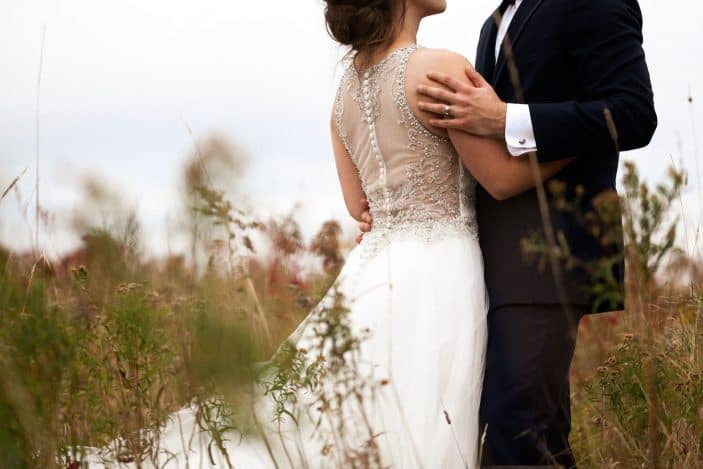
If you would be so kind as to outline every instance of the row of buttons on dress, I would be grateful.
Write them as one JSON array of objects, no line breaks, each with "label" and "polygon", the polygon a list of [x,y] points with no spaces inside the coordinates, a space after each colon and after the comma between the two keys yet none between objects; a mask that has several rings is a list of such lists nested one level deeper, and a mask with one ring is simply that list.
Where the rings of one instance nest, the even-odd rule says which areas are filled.
[{"label": "row of buttons on dress", "polygon": [[367,70],[364,75],[363,86],[363,90],[366,118],[370,134],[371,146],[375,156],[379,164],[381,176],[385,183],[385,165],[379,148],[375,130],[375,126],[373,112],[373,108],[370,95],[369,83],[370,77],[370,71]]},{"label": "row of buttons on dress", "polygon": [[386,214],[384,223],[388,228],[391,225],[390,220],[391,206],[390,193],[387,188],[386,171],[386,166],[378,144],[374,120],[372,100],[370,94],[370,69],[364,73],[364,79],[362,85],[366,118],[368,124],[370,137],[371,147],[379,166],[379,171],[384,194]]}]

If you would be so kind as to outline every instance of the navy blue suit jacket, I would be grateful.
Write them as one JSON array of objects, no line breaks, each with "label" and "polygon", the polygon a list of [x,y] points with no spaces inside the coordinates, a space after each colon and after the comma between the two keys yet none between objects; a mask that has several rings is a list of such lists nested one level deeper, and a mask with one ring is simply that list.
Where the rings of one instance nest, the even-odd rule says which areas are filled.
[{"label": "navy blue suit jacket", "polygon": [[[546,162],[573,156],[578,158],[554,177],[565,182],[570,191],[580,185],[584,189],[582,210],[589,210],[594,196],[603,191],[615,189],[619,152],[644,146],[649,143],[657,124],[650,78],[642,45],[642,16],[637,0],[523,0],[510,25],[506,40],[510,41],[517,74],[512,74],[504,43],[496,64],[494,49],[497,31],[496,14],[489,17],[482,27],[475,65],[504,101],[529,104],[539,162]],[[497,201],[479,186],[477,197],[479,231],[485,264],[486,280],[492,307],[514,304],[553,304],[561,301],[550,269],[541,270],[533,263],[525,262],[520,243],[521,239],[535,231],[542,232],[542,221],[535,189],[504,201]],[[550,212],[555,231],[564,233],[575,256],[583,260],[593,260],[605,255],[602,246],[592,238],[571,215],[554,209],[550,196]],[[564,271],[563,281],[568,302],[580,307],[593,302],[585,287],[588,281],[583,270]],[[604,112],[607,107],[617,130],[617,144],[613,141]],[[614,273],[622,278],[624,269],[621,263]],[[599,310],[613,309],[612,305],[603,304]]]}]

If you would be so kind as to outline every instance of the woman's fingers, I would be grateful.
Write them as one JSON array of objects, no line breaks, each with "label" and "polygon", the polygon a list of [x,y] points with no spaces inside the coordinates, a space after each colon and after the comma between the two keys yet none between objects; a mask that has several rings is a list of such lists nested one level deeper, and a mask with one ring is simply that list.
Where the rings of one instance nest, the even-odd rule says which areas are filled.
[{"label": "woman's fingers", "polygon": [[358,224],[360,232],[355,239],[356,243],[360,244],[363,238],[364,234],[371,231],[372,218],[369,211],[369,205],[367,199],[362,199],[361,202],[364,210],[360,217],[362,221]]},{"label": "woman's fingers", "polygon": [[361,200],[363,211],[360,217],[362,221],[358,225],[361,232],[357,235],[356,239],[356,243],[360,244],[364,234],[370,231],[371,229],[372,218],[369,211],[369,205],[367,199],[363,199]]}]

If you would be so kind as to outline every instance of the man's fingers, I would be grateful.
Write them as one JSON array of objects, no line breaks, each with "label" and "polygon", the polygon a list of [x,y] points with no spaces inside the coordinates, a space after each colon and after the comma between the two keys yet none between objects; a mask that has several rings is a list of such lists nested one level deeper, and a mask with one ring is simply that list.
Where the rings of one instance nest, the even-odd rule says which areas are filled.
[{"label": "man's fingers", "polygon": [[418,104],[419,109],[428,112],[439,115],[444,115],[446,110],[446,105],[438,103],[432,103],[421,101]]},{"label": "man's fingers", "polygon": [[473,66],[469,65],[465,68],[465,72],[470,81],[477,87],[482,87],[488,85],[487,81],[483,77],[480,73],[477,72]]},{"label": "man's fingers", "polygon": [[420,85],[417,89],[418,93],[424,95],[428,96],[440,101],[451,104],[457,102],[454,92],[449,92],[443,89],[428,86],[424,85]]},{"label": "man's fingers", "polygon": [[361,233],[357,235],[355,239],[356,244],[360,244],[362,241],[363,237],[363,233]]},{"label": "man's fingers", "polygon": [[439,72],[429,72],[426,77],[430,80],[443,85],[449,88],[454,92],[459,91],[463,91],[467,86],[463,83],[451,76],[447,74]]},{"label": "man's fingers", "polygon": [[369,224],[373,221],[372,220],[370,213],[367,211],[366,211],[361,214],[361,219],[368,224]]},{"label": "man's fingers", "polygon": [[431,126],[440,128],[444,128],[449,129],[449,128],[456,129],[462,129],[463,124],[462,120],[458,119],[431,119],[429,122]]}]

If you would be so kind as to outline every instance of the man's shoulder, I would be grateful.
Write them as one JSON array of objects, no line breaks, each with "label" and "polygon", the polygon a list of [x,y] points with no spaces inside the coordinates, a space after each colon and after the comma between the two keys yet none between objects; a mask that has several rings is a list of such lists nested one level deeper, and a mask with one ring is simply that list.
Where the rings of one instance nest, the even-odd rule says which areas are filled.
[{"label": "man's shoulder", "polygon": [[640,9],[638,0],[557,0],[561,3],[568,7],[568,11],[572,13],[577,12],[591,12],[595,14],[607,15],[615,12],[622,11],[635,12],[639,13]]},{"label": "man's shoulder", "polygon": [[576,28],[583,27],[589,29],[594,30],[630,27],[642,27],[642,13],[639,4],[637,0],[566,0],[567,22],[570,24],[581,25]]}]

